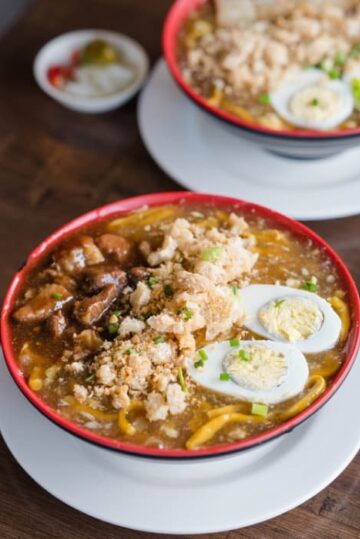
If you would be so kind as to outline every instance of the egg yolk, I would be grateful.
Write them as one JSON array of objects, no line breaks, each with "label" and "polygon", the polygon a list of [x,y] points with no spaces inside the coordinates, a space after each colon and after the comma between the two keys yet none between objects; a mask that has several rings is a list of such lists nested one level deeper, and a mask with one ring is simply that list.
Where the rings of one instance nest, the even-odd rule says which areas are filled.
[{"label": "egg yolk", "polygon": [[284,339],[290,342],[305,340],[319,331],[323,323],[323,314],[319,307],[315,302],[308,298],[302,297],[293,296],[285,298],[280,298],[267,304],[259,311],[258,316],[259,321],[268,332],[276,337]]},{"label": "egg yolk", "polygon": [[288,371],[288,366],[284,354],[273,348],[258,344],[253,345],[231,351],[226,357],[224,361],[224,368],[234,382],[242,387],[253,390],[270,390],[280,385],[284,380]]}]

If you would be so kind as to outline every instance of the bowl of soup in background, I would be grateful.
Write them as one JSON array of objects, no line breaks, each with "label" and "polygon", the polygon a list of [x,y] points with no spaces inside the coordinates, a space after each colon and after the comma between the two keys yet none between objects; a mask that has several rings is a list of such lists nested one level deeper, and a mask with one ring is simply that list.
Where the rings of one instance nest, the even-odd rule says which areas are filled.
[{"label": "bowl of soup in background", "polygon": [[295,129],[285,127],[276,129],[261,125],[248,115],[248,107],[244,106],[246,116],[242,118],[219,106],[214,104],[194,89],[184,76],[180,63],[179,42],[179,37],[189,16],[208,3],[203,0],[177,0],[170,8],[163,27],[163,52],[171,75],[179,87],[195,105],[208,114],[224,128],[236,135],[243,137],[261,146],[266,149],[291,158],[310,159],[327,157],[356,146],[359,142],[360,134],[360,126],[343,129],[337,127],[326,130],[318,130],[301,128]]},{"label": "bowl of soup in background", "polygon": [[[340,386],[349,372],[355,360],[359,344],[360,301],[356,287],[345,265],[336,253],[316,234],[300,223],[266,208],[240,200],[216,195],[178,192],[151,194],[118,201],[85,214],[66,224],[48,237],[30,253],[24,265],[14,276],[6,293],[1,316],[1,341],[6,363],[12,377],[24,395],[42,414],[64,430],[88,442],[123,453],[144,457],[188,460],[225,455],[253,447],[277,437],[299,425],[323,406]],[[160,208],[172,205],[178,208],[183,204],[188,208],[209,207],[226,213],[235,212],[246,217],[264,220],[277,229],[286,231],[311,244],[325,255],[335,272],[339,275],[351,313],[351,325],[344,350],[344,357],[340,367],[328,383],[324,392],[303,410],[279,424],[249,437],[190,450],[185,448],[163,448],[136,444],[129,441],[108,437],[75,422],[64,416],[42,399],[40,395],[29,387],[28,380],[20,366],[13,339],[14,332],[12,315],[17,301],[32,272],[61,244],[80,231],[89,229],[143,208]]]}]

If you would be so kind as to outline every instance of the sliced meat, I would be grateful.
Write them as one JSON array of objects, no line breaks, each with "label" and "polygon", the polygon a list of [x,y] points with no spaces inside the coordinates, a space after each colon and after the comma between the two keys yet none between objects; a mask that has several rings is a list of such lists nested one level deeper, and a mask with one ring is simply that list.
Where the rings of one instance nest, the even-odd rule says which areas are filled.
[{"label": "sliced meat", "polygon": [[60,310],[52,314],[48,320],[48,326],[51,333],[54,337],[60,337],[63,333],[67,326],[67,322],[62,310]]},{"label": "sliced meat", "polygon": [[125,287],[127,283],[127,276],[124,271],[114,266],[104,264],[101,264],[88,268],[83,271],[84,281],[84,289],[90,293],[94,293],[98,291],[108,284],[112,284],[116,285],[119,291]]},{"label": "sliced meat", "polygon": [[94,242],[93,238],[89,236],[82,236],[71,241],[66,248],[55,254],[54,259],[60,269],[66,273],[71,275],[81,271],[84,267],[104,262],[104,258],[101,252]]},{"label": "sliced meat", "polygon": [[62,308],[67,303],[73,299],[73,297],[65,287],[57,284],[47,284],[42,286],[38,293],[24,305],[15,311],[13,316],[18,322],[29,323],[33,323],[42,321],[46,319],[54,312]]},{"label": "sliced meat", "polygon": [[97,244],[100,249],[105,255],[109,255],[121,265],[129,263],[133,255],[133,247],[131,243],[125,238],[121,236],[114,234],[104,234],[95,239]]},{"label": "sliced meat", "polygon": [[110,306],[116,299],[118,294],[118,290],[117,286],[113,284],[108,284],[98,294],[80,301],[75,304],[74,315],[82,324],[90,326],[100,320]]},{"label": "sliced meat", "polygon": [[136,284],[137,282],[146,280],[150,277],[150,273],[147,269],[146,267],[140,266],[135,266],[137,267],[132,267],[129,271],[129,276],[132,281],[132,282]]}]

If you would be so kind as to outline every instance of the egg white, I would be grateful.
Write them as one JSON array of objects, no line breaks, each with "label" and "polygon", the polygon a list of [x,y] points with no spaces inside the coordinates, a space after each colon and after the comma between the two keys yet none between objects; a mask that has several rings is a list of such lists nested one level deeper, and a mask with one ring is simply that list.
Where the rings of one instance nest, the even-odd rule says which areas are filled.
[{"label": "egg white", "polygon": [[316,303],[323,314],[323,322],[318,332],[303,340],[294,341],[292,344],[296,345],[299,350],[305,353],[317,353],[326,350],[331,349],[338,341],[341,329],[341,320],[326,300],[314,293],[299,289],[278,285],[254,284],[243,288],[240,292],[240,296],[243,300],[246,317],[244,325],[255,333],[269,339],[281,342],[288,342],[287,340],[273,335],[262,325],[258,318],[258,314],[261,308],[270,301],[274,301],[291,296],[295,296],[307,298]]},{"label": "egg white", "polygon": [[[270,93],[270,102],[275,111],[284,119],[295,126],[306,129],[325,130],[332,129],[339,125],[352,113],[354,106],[354,102],[352,92],[348,84],[341,80],[330,80],[325,72],[317,69],[304,69],[304,70],[290,72],[279,88]],[[289,108],[289,103],[292,97],[300,90],[313,85],[321,85],[337,94],[341,100],[341,108],[337,113],[330,117],[321,121],[301,119],[292,113]]]},{"label": "egg white", "polygon": [[296,346],[279,342],[258,340],[241,341],[241,349],[245,349],[250,346],[256,344],[260,344],[280,352],[283,354],[287,365],[287,372],[282,382],[277,386],[268,390],[250,389],[242,386],[236,383],[231,379],[222,382],[219,378],[220,373],[224,371],[224,361],[227,355],[235,349],[230,346],[229,340],[211,344],[204,348],[208,356],[207,360],[202,368],[195,368],[193,359],[188,361],[188,373],[193,380],[203,387],[250,402],[255,402],[267,404],[275,404],[291,398],[303,391],[305,385],[309,374],[309,368],[305,357]]}]

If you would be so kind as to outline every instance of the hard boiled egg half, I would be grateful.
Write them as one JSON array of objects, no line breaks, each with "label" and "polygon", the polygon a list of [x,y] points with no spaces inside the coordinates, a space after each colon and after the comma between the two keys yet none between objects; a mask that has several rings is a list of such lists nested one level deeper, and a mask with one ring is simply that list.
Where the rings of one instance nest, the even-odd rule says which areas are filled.
[{"label": "hard boiled egg half", "polygon": [[326,300],[314,293],[299,289],[278,285],[254,284],[243,288],[240,294],[243,300],[246,317],[244,325],[256,334],[269,339],[282,342],[290,342],[296,345],[298,349],[305,353],[317,353],[332,348],[338,341],[341,329],[341,320]]},{"label": "hard boiled egg half", "polygon": [[351,115],[354,105],[352,91],[348,84],[341,80],[331,80],[325,72],[318,69],[305,69],[300,71],[291,71],[276,90],[270,93],[270,102],[275,111],[285,120],[297,127],[318,130],[327,130],[335,128]]},{"label": "hard boiled egg half", "polygon": [[211,344],[201,350],[201,356],[207,360],[197,361],[189,360],[188,373],[194,381],[204,387],[254,403],[275,404],[291,398],[303,391],[309,374],[308,364],[304,356],[296,346],[289,344],[260,340],[240,341],[236,339]]}]

